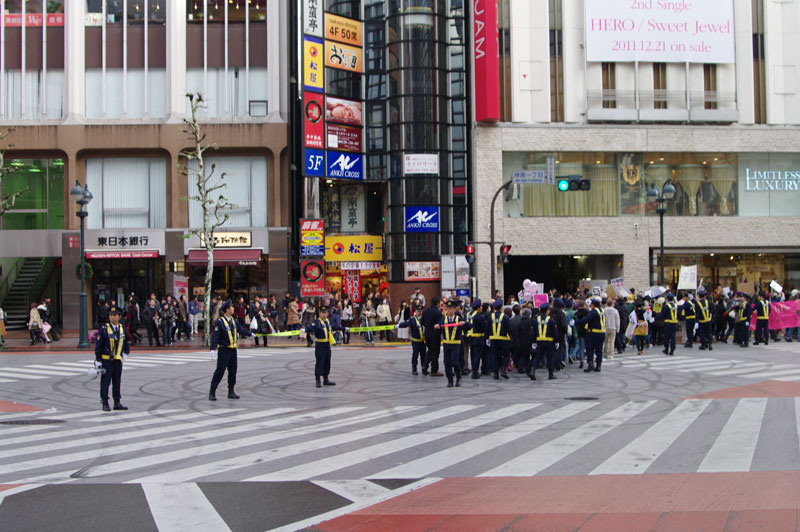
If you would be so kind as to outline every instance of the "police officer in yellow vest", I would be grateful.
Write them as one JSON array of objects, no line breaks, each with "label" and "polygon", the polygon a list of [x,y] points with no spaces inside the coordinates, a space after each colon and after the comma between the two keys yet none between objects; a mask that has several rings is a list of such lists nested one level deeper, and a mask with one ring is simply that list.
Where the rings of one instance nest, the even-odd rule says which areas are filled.
[{"label": "police officer in yellow vest", "polygon": [[348,330],[345,328],[331,326],[328,316],[328,306],[320,306],[320,318],[313,321],[306,329],[306,334],[313,334],[315,342],[315,375],[316,387],[319,388],[323,385],[328,386],[335,386],[335,382],[329,380],[331,357],[331,347],[335,342],[333,335],[333,330]]},{"label": "police officer in yellow vest", "polygon": [[423,363],[425,359],[425,351],[426,347],[425,340],[425,329],[421,321],[422,311],[422,306],[415,306],[414,315],[408,320],[397,324],[396,328],[410,328],[410,337],[412,345],[412,375],[418,375],[417,366],[418,362]]},{"label": "police officer in yellow vest", "polygon": [[677,305],[674,300],[674,295],[669,292],[666,296],[666,301],[659,316],[664,322],[664,349],[662,352],[667,355],[674,356],[674,352],[676,344],[676,338],[678,323],[678,312]]},{"label": "police officer in yellow vest", "polygon": [[697,310],[697,306],[692,300],[690,294],[685,293],[683,297],[683,303],[681,306],[680,314],[685,321],[686,333],[686,339],[684,345],[685,348],[692,348],[695,334],[695,329]]},{"label": "police officer in yellow vest", "polygon": [[494,380],[499,380],[499,376],[500,368],[502,368],[502,375],[504,379],[508,379],[507,368],[509,362],[511,345],[510,330],[510,319],[502,312],[503,302],[502,297],[499,297],[492,303],[493,311],[487,324],[485,336],[488,338],[490,350],[490,365]]},{"label": "police officer in yellow vest", "polygon": [[221,317],[217,319],[212,332],[210,349],[212,360],[217,351],[217,366],[212,378],[209,396],[209,401],[216,401],[215,391],[227,368],[228,374],[228,399],[240,399],[240,396],[235,393],[235,388],[238,364],[237,353],[238,343],[240,335],[247,337],[251,336],[250,330],[239,325],[233,317],[234,308],[230,300],[226,300],[220,307]]},{"label": "police officer in yellow vest", "polygon": [[697,320],[699,327],[699,333],[701,345],[699,350],[713,350],[712,343],[711,313],[706,291],[703,288],[698,291],[698,299],[696,303]]},{"label": "police officer in yellow vest", "polygon": [[758,345],[762,340],[765,345],[769,345],[769,326],[770,302],[767,298],[767,294],[763,291],[759,291],[757,302],[755,306],[756,316],[756,324],[754,345]]},{"label": "police officer in yellow vest", "polygon": [[483,371],[488,372],[486,365],[486,357],[484,356],[485,346],[485,340],[486,322],[481,310],[482,302],[478,297],[471,305],[472,310],[466,315],[466,334],[470,349],[472,375],[472,379],[479,379],[481,375],[480,366],[483,360]]},{"label": "police officer in yellow vest", "polygon": [[734,299],[733,310],[736,312],[735,317],[734,342],[744,348],[749,348],[749,342],[750,330],[749,328],[752,310],[749,298],[739,291]]},{"label": "police officer in yellow vest", "polygon": [[129,341],[123,327],[120,323],[120,311],[116,306],[112,306],[109,312],[110,323],[104,324],[99,328],[96,341],[95,352],[96,360],[101,363],[106,372],[101,375],[100,388],[100,394],[103,411],[110,411],[108,390],[109,384],[113,385],[114,410],[128,410],[128,408],[121,404],[121,378],[123,363],[130,351]]},{"label": "police officer in yellow vest", "polygon": [[448,382],[447,387],[453,387],[454,383],[453,379],[454,375],[456,379],[455,387],[461,387],[462,367],[463,359],[461,347],[463,332],[463,327],[467,324],[456,311],[459,305],[459,301],[455,300],[449,300],[447,304],[447,313],[435,327],[440,330],[441,334],[444,357],[445,374]]},{"label": "police officer in yellow vest", "polygon": [[536,354],[530,366],[528,374],[531,380],[536,380],[535,371],[541,362],[546,358],[548,371],[549,374],[548,379],[553,380],[557,378],[554,373],[555,369],[556,352],[558,343],[558,328],[554,319],[550,317],[550,308],[549,303],[544,303],[540,305],[540,315],[535,319],[533,327],[533,337],[536,348]]},{"label": "police officer in yellow vest", "polygon": [[588,365],[584,372],[600,372],[603,358],[603,349],[605,338],[605,317],[602,307],[602,300],[598,297],[591,298],[591,310],[578,324],[579,327],[585,327],[587,334],[585,342],[587,361]]}]

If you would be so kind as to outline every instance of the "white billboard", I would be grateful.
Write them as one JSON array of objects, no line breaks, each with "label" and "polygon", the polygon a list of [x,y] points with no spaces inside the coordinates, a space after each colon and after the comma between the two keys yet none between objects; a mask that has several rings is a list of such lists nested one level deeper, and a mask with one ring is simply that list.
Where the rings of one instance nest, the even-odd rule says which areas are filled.
[{"label": "white billboard", "polygon": [[585,0],[585,25],[587,62],[630,62],[634,61],[655,62],[735,63],[733,0]]}]

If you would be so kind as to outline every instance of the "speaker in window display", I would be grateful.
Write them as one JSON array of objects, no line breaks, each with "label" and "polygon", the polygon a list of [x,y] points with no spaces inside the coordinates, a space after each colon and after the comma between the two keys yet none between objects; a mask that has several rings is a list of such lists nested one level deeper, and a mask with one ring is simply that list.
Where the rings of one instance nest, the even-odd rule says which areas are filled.
[{"label": "speaker in window display", "polygon": [[720,198],[720,215],[726,216],[734,214],[730,200],[730,195],[733,188],[737,182],[737,176],[736,169],[733,165],[727,164],[711,165],[711,183]]},{"label": "speaker in window display", "polygon": [[697,164],[686,164],[678,166],[678,180],[689,198],[689,214],[693,216],[698,215],[698,210],[697,195],[704,178],[704,166]]}]

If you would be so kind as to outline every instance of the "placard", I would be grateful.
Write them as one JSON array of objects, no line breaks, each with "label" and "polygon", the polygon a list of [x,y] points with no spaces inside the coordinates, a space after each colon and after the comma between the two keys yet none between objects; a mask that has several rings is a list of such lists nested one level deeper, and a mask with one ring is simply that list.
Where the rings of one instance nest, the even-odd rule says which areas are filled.
[{"label": "placard", "polygon": [[679,290],[697,290],[697,265],[692,266],[681,266],[679,276],[679,280],[677,288]]},{"label": "placard", "polygon": [[362,73],[362,49],[360,48],[332,41],[325,39],[325,66],[336,69],[359,73]]},{"label": "placard", "polygon": [[326,132],[327,146],[329,149],[342,150],[356,152],[361,152],[362,148],[362,130],[356,127],[352,127],[329,123],[325,125]]},{"label": "placard", "polygon": [[734,21],[733,0],[672,1],[650,0],[597,0],[584,2],[585,14],[586,55],[589,62],[626,62],[735,63]]},{"label": "placard", "polygon": [[324,95],[306,91],[304,94],[304,145],[309,148],[324,148]]},{"label": "placard", "polygon": [[439,154],[405,154],[403,161],[403,175],[416,174],[438,175],[440,171],[439,160]]},{"label": "placard", "polygon": [[405,273],[404,277],[405,281],[439,281],[441,277],[440,270],[440,261],[425,261],[423,262],[405,262]]},{"label": "placard", "polygon": [[[248,231],[244,232],[220,232],[222,231],[213,233],[214,248],[221,248],[251,247],[252,243],[252,233]],[[200,243],[201,247],[206,247],[204,234],[200,233]]]},{"label": "placard", "polygon": [[301,297],[319,297],[324,296],[325,292],[324,275],[324,263],[320,260],[310,260],[306,261],[301,261]]},{"label": "placard", "polygon": [[362,23],[356,20],[350,19],[329,13],[325,13],[325,38],[335,41],[360,47],[362,46]]},{"label": "placard", "polygon": [[343,281],[345,293],[350,297],[351,301],[358,303],[361,302],[361,292],[360,275],[358,270],[347,270],[343,272]]}]

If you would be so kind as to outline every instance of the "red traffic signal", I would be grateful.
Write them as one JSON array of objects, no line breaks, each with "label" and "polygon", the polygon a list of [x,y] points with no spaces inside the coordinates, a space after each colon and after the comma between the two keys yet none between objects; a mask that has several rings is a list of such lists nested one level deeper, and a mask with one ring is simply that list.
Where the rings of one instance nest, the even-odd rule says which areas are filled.
[{"label": "red traffic signal", "polygon": [[503,263],[507,263],[509,262],[509,258],[508,257],[512,246],[509,244],[505,244],[501,247],[500,254],[500,259]]},{"label": "red traffic signal", "polygon": [[475,258],[474,253],[475,253],[474,246],[470,244],[469,243],[466,247],[466,259],[469,264],[473,264],[475,262]]}]

